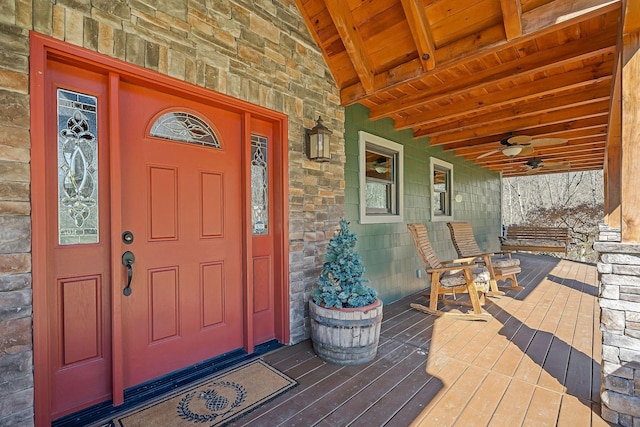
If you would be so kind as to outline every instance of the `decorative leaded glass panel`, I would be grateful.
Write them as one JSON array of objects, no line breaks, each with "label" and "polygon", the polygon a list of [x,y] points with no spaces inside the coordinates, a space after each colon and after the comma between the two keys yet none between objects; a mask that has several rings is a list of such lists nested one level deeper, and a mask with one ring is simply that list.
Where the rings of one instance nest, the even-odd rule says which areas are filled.
[{"label": "decorative leaded glass panel", "polygon": [[175,141],[184,142],[216,148],[220,148],[220,144],[214,132],[207,123],[195,115],[185,112],[172,112],[165,114],[158,118],[151,128],[150,135],[156,137],[163,138]]},{"label": "decorative leaded glass panel", "polygon": [[58,153],[58,226],[59,242],[62,245],[99,243],[98,195],[98,151],[97,128],[97,97],[58,88],[57,93]]},{"label": "decorative leaded glass panel", "polygon": [[268,142],[267,138],[252,134],[251,139],[252,153],[251,170],[252,206],[252,226],[254,234],[266,234],[268,231],[268,165],[267,161],[268,147]]}]

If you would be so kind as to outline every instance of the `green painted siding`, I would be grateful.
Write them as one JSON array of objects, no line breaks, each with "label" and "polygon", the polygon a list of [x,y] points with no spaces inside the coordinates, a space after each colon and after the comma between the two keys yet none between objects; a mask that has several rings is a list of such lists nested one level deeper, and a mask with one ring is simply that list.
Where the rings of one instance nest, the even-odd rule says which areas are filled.
[{"label": "green painted siding", "polygon": [[[499,249],[498,237],[501,225],[501,184],[499,174],[487,170],[444,151],[438,147],[430,147],[426,138],[414,140],[411,131],[395,131],[391,119],[372,121],[368,119],[368,108],[358,105],[346,108],[345,133],[346,164],[345,169],[345,216],[351,223],[351,229],[359,235],[357,249],[361,254],[366,270],[366,276],[386,304],[427,287],[426,275],[422,273],[422,278],[417,278],[417,270],[422,268],[422,264],[415,251],[411,237],[406,227],[407,223],[417,222],[426,224],[434,250],[442,261],[457,258],[446,222],[430,222],[429,163],[432,156],[453,164],[454,174],[454,195],[461,194],[462,202],[454,202],[453,210],[454,220],[467,221],[472,224],[478,243],[483,250],[494,251]],[[404,145],[404,223],[374,224],[359,224],[358,133],[361,130]]]}]

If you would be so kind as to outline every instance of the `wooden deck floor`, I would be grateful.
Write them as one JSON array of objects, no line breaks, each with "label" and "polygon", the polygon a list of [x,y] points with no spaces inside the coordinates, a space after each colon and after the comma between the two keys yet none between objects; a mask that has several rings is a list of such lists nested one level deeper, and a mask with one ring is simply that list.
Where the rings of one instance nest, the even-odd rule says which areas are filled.
[{"label": "wooden deck floor", "polygon": [[542,256],[521,255],[522,269],[518,279],[525,289],[500,298],[491,298],[486,308],[494,317],[490,322],[475,322],[435,317],[410,309],[409,302],[427,303],[421,294],[409,297],[385,307],[378,356],[370,363],[350,368],[324,362],[315,355],[309,341],[278,349],[262,358],[300,382],[298,387],[237,421],[236,426],[450,426],[554,426],[608,426],[599,416],[599,401],[601,341],[597,300],[597,275],[595,266]]}]

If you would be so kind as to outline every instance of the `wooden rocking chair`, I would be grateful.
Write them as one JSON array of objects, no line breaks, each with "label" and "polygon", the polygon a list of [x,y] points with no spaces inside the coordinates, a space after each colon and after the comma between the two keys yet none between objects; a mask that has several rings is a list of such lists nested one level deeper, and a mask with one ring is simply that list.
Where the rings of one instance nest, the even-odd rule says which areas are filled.
[{"label": "wooden rocking chair", "polygon": [[[466,320],[479,320],[488,321],[493,317],[481,308],[484,303],[484,294],[488,290],[490,277],[487,269],[473,264],[474,258],[461,259],[449,262],[447,266],[440,262],[434,252],[429,240],[426,228],[423,224],[407,224],[408,229],[411,233],[415,247],[425,267],[426,272],[431,278],[431,285],[429,307],[414,303],[410,304],[411,308],[430,314],[441,316],[450,316]],[[472,307],[473,312],[465,313],[454,311],[440,311],[437,307],[441,295],[445,304],[453,304]],[[469,293],[470,302],[445,299],[443,295],[452,294],[455,298],[455,293]]]},{"label": "wooden rocking chair", "polygon": [[[475,239],[471,225],[466,222],[449,222],[448,225],[454,247],[459,257],[477,257],[486,267],[490,274],[491,278],[490,283],[491,291],[488,295],[495,295],[504,294],[498,289],[509,290],[521,290],[524,288],[518,284],[516,274],[521,272],[520,264],[520,260],[509,258],[491,258],[496,254],[482,252]],[[497,281],[505,281],[511,279],[511,286],[498,286]]]}]

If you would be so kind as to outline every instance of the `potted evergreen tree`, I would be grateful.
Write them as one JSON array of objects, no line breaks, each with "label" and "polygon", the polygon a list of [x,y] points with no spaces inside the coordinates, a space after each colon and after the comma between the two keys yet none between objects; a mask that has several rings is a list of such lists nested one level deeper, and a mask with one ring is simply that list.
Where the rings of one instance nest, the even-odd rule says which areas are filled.
[{"label": "potted evergreen tree", "polygon": [[340,229],[330,241],[320,276],[312,292],[312,296],[309,303],[311,324],[311,336],[315,352],[326,361],[346,365],[360,364],[370,361],[375,357],[379,340],[383,303],[377,296],[377,292],[366,283],[370,282],[364,276],[365,271],[359,254],[354,250],[357,240],[356,235],[349,230],[349,224],[346,220],[340,219]]}]

